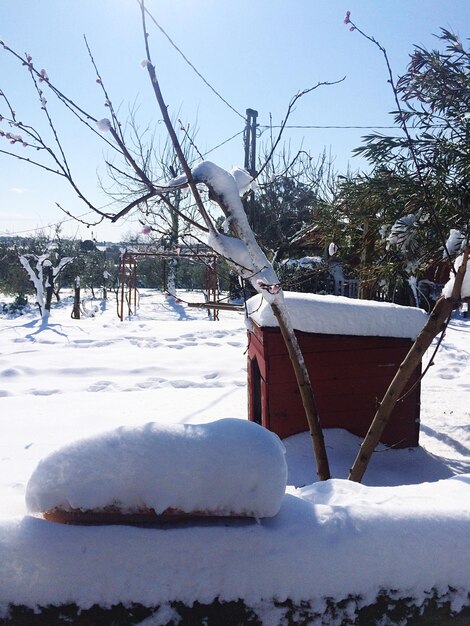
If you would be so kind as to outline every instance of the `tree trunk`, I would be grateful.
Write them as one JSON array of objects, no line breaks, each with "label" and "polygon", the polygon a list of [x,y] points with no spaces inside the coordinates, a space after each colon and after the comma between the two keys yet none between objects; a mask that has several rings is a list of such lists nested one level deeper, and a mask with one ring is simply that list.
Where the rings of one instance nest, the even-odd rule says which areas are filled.
[{"label": "tree trunk", "polygon": [[71,318],[75,319],[80,319],[80,278],[76,277],[75,281],[74,290],[74,301]]},{"label": "tree trunk", "polygon": [[176,297],[176,281],[177,259],[175,258],[170,258],[167,262],[167,285],[166,290],[172,295]]},{"label": "tree trunk", "polygon": [[[322,432],[320,427],[309,376],[293,329],[287,327],[278,306],[271,303],[273,312],[277,319],[294,368],[311,433],[319,478],[323,480],[330,478],[328,463]],[[197,208],[209,231],[209,237],[219,235],[201,199],[191,168],[187,162],[169,116],[160,88],[154,67],[151,62],[150,52],[148,44],[148,36],[145,25],[145,7],[141,1],[142,20],[147,56],[147,68],[162,116],[177,155],[187,179],[187,183],[195,199]],[[231,226],[238,238],[245,243],[249,257],[252,253],[256,256],[259,252],[265,259],[266,263],[262,262],[261,267],[272,267],[261,251],[246,218],[244,211],[242,211],[246,224],[242,229],[231,211],[227,212],[226,200],[218,196],[217,201],[226,215],[232,217]],[[207,185],[210,191],[214,191],[208,180],[200,180]],[[254,276],[258,272],[253,272],[253,280],[256,284]],[[237,193],[238,200],[242,203]],[[254,254],[252,248],[256,248]]]},{"label": "tree trunk", "polygon": [[53,280],[54,282],[53,273],[53,269],[51,265],[47,265],[45,269],[46,269],[46,281],[45,279],[46,295],[44,317],[48,317],[50,313],[53,293]]},{"label": "tree trunk", "polygon": [[389,420],[390,416],[397,401],[401,395],[412,374],[420,362],[424,354],[431,344],[436,335],[441,331],[446,320],[461,300],[461,288],[466,269],[470,249],[468,245],[464,252],[462,264],[456,275],[451,298],[440,297],[436,303],[427,321],[398,370],[386,392],[384,397],[376,413],[349,474],[349,480],[360,482],[366,470],[371,457]]}]

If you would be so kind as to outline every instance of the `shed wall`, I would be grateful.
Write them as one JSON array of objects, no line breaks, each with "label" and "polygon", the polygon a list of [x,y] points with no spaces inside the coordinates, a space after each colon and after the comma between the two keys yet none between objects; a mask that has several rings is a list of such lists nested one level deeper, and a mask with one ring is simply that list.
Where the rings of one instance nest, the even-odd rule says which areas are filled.
[{"label": "shed wall", "polygon": [[[343,428],[361,437],[365,436],[375,413],[378,405],[412,344],[410,339],[395,338],[313,334],[295,331],[299,342],[311,380],[322,428]],[[261,328],[254,323],[254,332],[249,333],[248,368],[249,402],[248,411],[249,419],[257,421],[283,438],[309,429],[292,365],[278,328]],[[418,382],[421,370],[418,366],[405,392],[412,389],[396,406],[380,440],[389,446],[400,447],[417,446],[419,437],[420,386]]]}]

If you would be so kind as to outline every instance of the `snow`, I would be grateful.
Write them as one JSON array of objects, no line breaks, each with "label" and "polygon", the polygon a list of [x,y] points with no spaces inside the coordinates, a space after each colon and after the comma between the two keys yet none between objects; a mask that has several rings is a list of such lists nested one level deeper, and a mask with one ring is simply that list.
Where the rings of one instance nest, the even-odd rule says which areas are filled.
[{"label": "snow", "polygon": [[96,125],[99,131],[103,133],[107,132],[112,129],[112,125],[109,119],[105,118],[102,119],[97,121]]},{"label": "snow", "polygon": [[315,268],[323,263],[322,257],[318,256],[306,256],[299,259],[287,259],[281,264],[291,268],[299,267],[303,269],[311,269]]},{"label": "snow", "polygon": [[[461,298],[470,298],[470,259],[467,263],[467,268],[463,280],[461,291]],[[451,297],[455,279],[455,275],[451,274],[449,281],[445,284],[442,291],[442,295],[446,298],[450,298]],[[454,266],[456,273],[462,264],[463,260],[463,254],[456,258]]]},{"label": "snow", "polygon": [[170,509],[185,513],[204,513],[208,515],[232,516],[272,517],[278,513],[285,492],[287,475],[284,446],[276,435],[253,423],[236,419],[222,419],[206,424],[184,424],[162,425],[150,423],[137,427],[123,427],[69,444],[42,460],[32,475],[26,488],[26,505],[29,513],[42,513],[57,509],[68,511],[78,508],[82,511],[101,510],[113,506],[123,513],[130,513],[152,508],[159,515]]},{"label": "snow", "polygon": [[459,230],[455,229],[450,229],[449,235],[444,248],[442,255],[443,259],[447,259],[448,255],[455,256],[461,249],[465,241],[465,237],[463,233]]},{"label": "snow", "polygon": [[[249,225],[243,205],[240,198],[240,178],[239,169],[235,169],[230,173],[207,160],[196,165],[192,172],[195,181],[207,184],[212,191],[220,198],[237,233],[237,238],[224,235],[215,231],[210,233],[208,244],[216,251],[228,260],[232,259],[238,266],[239,274],[250,281],[256,290],[260,291],[259,281],[267,285],[279,284],[279,280],[272,266],[259,246]],[[283,306],[282,297],[274,298],[279,305]],[[273,301],[272,297],[265,293],[266,299]]]},{"label": "snow", "polygon": [[411,214],[400,217],[393,225],[387,239],[387,246],[395,246],[400,249],[404,253],[406,253],[412,244],[416,234],[416,229],[420,215]]},{"label": "snow", "polygon": [[[219,322],[210,321],[203,310],[186,307],[185,300],[204,300],[201,294],[178,293],[181,303],[166,300],[162,294],[142,290],[138,315],[120,323],[113,302],[99,308],[95,318],[70,319],[71,298],[54,307],[46,325],[35,311],[18,318],[1,318],[0,338],[0,610],[10,602],[28,606],[75,603],[81,608],[138,602],[150,606],[161,604],[162,619],[172,611],[165,603],[177,599],[187,603],[244,598],[250,606],[259,606],[275,598],[310,601],[321,609],[327,596],[340,600],[359,593],[363,602],[373,601],[381,589],[389,589],[420,602],[434,589],[444,594],[452,586],[449,597],[455,610],[469,603],[470,560],[470,432],[469,425],[470,321],[455,315],[435,363],[422,381],[420,448],[396,450],[379,447],[361,485],[345,480],[361,440],[343,430],[325,430],[325,439],[333,480],[317,483],[309,433],[301,433],[285,440],[288,486],[278,513],[270,518],[184,523],[146,528],[126,526],[74,526],[51,523],[27,514],[25,502],[26,486],[39,463],[61,448],[64,467],[72,462],[70,453],[89,439],[108,450],[110,432],[118,433],[119,443],[130,447],[126,432],[138,438],[145,432],[182,433],[188,425],[204,435],[199,443],[205,447],[220,419],[231,427],[235,420],[246,425],[246,333],[242,314],[221,310]],[[227,460],[242,476],[233,476],[245,498],[249,470],[239,465],[252,461],[247,450],[236,459],[214,459],[216,466],[209,479],[228,478]],[[155,477],[175,493],[180,464],[155,461],[164,475]],[[108,457],[101,474],[109,481],[125,471],[117,460]],[[348,316],[372,318],[367,302],[358,314],[346,309]],[[266,611],[265,626],[281,623],[280,617]],[[84,497],[91,498],[100,487],[96,480],[90,490],[84,482]],[[154,490],[144,467],[141,483]],[[376,305],[376,314],[387,317],[384,307]]]},{"label": "snow", "polygon": [[257,269],[244,242],[237,238],[220,233],[213,233],[209,234],[207,243],[216,253],[233,262],[248,276],[257,273]]},{"label": "snow", "polygon": [[334,256],[338,250],[338,249],[337,245],[333,242],[332,241],[329,245],[328,252],[329,256]]},{"label": "snow", "polygon": [[233,167],[230,172],[234,178],[237,184],[239,195],[242,196],[246,193],[252,189],[257,187],[257,184],[252,175],[245,169],[238,167]]},{"label": "snow", "polygon": [[[363,336],[401,337],[414,339],[425,324],[427,317],[424,311],[411,307],[406,307],[389,303],[352,299],[340,296],[308,294],[304,293],[284,292],[285,299],[295,330],[312,333]],[[277,327],[277,322],[268,304],[261,301],[260,295],[255,295],[248,302],[248,309],[251,318],[259,327]]]}]

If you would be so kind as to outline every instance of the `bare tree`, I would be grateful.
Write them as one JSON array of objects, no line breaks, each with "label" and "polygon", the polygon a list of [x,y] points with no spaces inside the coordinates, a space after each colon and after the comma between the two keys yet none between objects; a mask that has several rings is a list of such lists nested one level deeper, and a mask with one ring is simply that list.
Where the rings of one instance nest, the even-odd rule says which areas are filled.
[{"label": "bare tree", "polygon": [[58,259],[55,267],[49,253],[40,255],[30,254],[20,254],[19,259],[20,263],[26,271],[34,287],[36,295],[36,303],[40,311],[43,321],[47,321],[50,314],[52,297],[54,290],[54,284],[63,268],[73,261],[73,257],[65,257]]},{"label": "bare tree", "polygon": [[[8,138],[11,143],[34,148],[40,156],[44,155],[49,161],[38,158],[32,159],[10,149],[0,151],[41,168],[68,181],[86,207],[96,214],[98,222],[109,218],[113,223],[139,207],[147,207],[155,200],[171,209],[172,214],[190,224],[194,232],[199,232],[199,237],[207,237],[209,245],[219,254],[228,260],[232,267],[260,293],[270,305],[277,320],[294,368],[312,439],[319,479],[325,480],[331,477],[321,428],[308,372],[292,325],[279,280],[272,266],[260,248],[250,227],[243,208],[235,176],[208,162],[202,162],[193,169],[189,164],[177,136],[162,95],[149,49],[146,19],[150,16],[143,0],[139,0],[145,44],[146,56],[145,66],[173,147],[183,174],[175,179],[162,183],[136,157],[110,98],[96,64],[88,48],[97,76],[96,80],[102,91],[111,117],[99,120],[69,98],[51,82],[46,71],[37,69],[30,55],[21,56],[2,42],[3,48],[29,71],[52,138],[50,142],[33,127],[19,120],[7,96],[1,90],[0,97],[7,108],[3,119],[14,129]],[[121,169],[108,159],[109,167],[123,176],[132,188],[138,190],[131,199],[127,198],[124,206],[115,212],[96,206],[79,188],[51,116],[43,88],[53,95],[85,126],[104,141],[110,150],[123,159],[126,168]],[[194,217],[180,210],[174,200],[176,191],[186,187],[190,189],[194,202]],[[231,236],[218,230],[210,209],[211,201],[221,209]],[[274,143],[271,158],[289,115],[298,99],[326,83],[318,83],[314,87],[301,91],[292,99],[278,139]],[[207,195],[200,191],[201,183],[207,190]]]},{"label": "bare tree", "polygon": [[[293,366],[311,434],[319,479],[325,480],[330,478],[329,465],[309,375],[290,318],[277,275],[256,241],[240,200],[239,189],[234,176],[211,163],[204,162],[192,170],[186,160],[170,119],[151,58],[146,23],[146,10],[144,1],[140,0],[144,38],[147,58],[146,64],[153,90],[166,126],[184,173],[177,183],[188,185],[194,197],[196,205],[209,233],[208,242],[214,251],[226,258],[243,278],[249,280],[256,291],[260,292],[270,305],[278,323]],[[197,186],[198,183],[204,183],[209,190],[210,197],[219,205],[234,236],[230,237],[218,232],[203,202]]]}]

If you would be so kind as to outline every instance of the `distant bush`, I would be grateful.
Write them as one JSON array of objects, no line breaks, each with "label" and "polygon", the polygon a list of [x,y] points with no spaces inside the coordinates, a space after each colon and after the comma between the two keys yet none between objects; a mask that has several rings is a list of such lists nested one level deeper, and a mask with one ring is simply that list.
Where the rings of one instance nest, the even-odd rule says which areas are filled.
[{"label": "distant bush", "polygon": [[14,302],[6,303],[2,304],[2,312],[7,315],[12,317],[22,315],[26,312],[32,310],[28,300],[27,296],[20,294],[15,297]]}]

